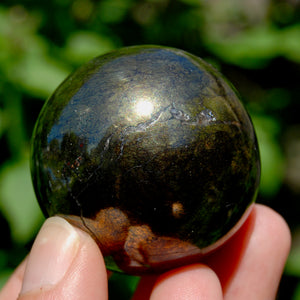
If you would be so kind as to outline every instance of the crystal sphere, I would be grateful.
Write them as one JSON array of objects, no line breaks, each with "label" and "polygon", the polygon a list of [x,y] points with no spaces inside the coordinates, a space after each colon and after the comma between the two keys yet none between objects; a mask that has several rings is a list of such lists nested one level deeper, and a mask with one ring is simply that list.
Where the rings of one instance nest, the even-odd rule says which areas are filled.
[{"label": "crystal sphere", "polygon": [[45,216],[60,215],[74,225],[89,233],[97,243],[103,255],[108,269],[133,274],[155,273],[198,261],[205,255],[221,245],[236,232],[246,219],[256,198],[260,174],[260,162],[257,142],[252,123],[235,90],[218,71],[198,57],[178,49],[156,46],[135,46],[120,49],[93,59],[71,74],[57,89],[45,104],[40,114],[33,133],[31,162],[32,178],[37,198]]}]

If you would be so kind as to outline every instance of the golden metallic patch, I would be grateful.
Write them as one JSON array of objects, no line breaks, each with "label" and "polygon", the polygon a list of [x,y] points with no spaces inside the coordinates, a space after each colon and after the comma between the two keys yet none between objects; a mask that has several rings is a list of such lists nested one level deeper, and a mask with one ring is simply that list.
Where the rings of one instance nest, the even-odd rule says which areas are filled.
[{"label": "golden metallic patch", "polygon": [[172,213],[175,218],[180,218],[184,215],[184,211],[183,204],[179,202],[174,202],[172,205]]}]

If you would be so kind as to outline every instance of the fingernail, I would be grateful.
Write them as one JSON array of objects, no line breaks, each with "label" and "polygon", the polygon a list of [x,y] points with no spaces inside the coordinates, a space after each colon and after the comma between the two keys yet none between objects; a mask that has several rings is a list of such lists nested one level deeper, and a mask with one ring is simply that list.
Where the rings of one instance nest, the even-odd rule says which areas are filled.
[{"label": "fingernail", "polygon": [[42,227],[34,243],[29,256],[24,276],[23,285],[21,290],[21,294],[37,290],[43,288],[50,288],[60,282],[60,281],[65,275],[78,251],[80,238],[76,230],[65,220],[59,217],[52,217],[47,220]]}]

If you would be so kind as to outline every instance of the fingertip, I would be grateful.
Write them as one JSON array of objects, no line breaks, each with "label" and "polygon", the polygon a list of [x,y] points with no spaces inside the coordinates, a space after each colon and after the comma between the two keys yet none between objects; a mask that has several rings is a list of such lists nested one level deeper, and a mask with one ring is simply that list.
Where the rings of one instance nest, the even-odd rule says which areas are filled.
[{"label": "fingertip", "polygon": [[170,300],[175,299],[189,300],[204,299],[217,300],[222,299],[222,290],[220,282],[213,270],[206,266],[201,264],[195,264],[193,265],[187,266],[172,270],[159,276],[157,280],[150,298],[151,300],[168,299]]},{"label": "fingertip", "polygon": [[264,229],[265,234],[269,236],[267,240],[270,244],[274,244],[278,245],[278,249],[280,252],[281,256],[285,257],[289,254],[292,240],[290,228],[285,220],[281,215],[271,208],[267,206],[260,204],[256,204],[255,211],[256,212],[257,226]]},{"label": "fingertip", "polygon": [[262,299],[275,299],[278,287],[287,257],[289,253],[291,244],[291,234],[288,226],[285,220],[276,212],[272,209],[266,206],[260,204],[256,204],[252,213],[253,227],[250,236],[246,240],[243,253],[235,270],[228,279],[226,285],[223,284],[224,296],[225,299],[250,299],[254,294],[257,300]]},{"label": "fingertip", "polygon": [[80,244],[80,237],[75,228],[62,218],[57,217],[53,217],[46,220],[39,232],[35,240],[28,258],[27,266],[25,271],[21,294],[25,294],[48,287],[50,288],[58,283],[64,276],[77,254]]},{"label": "fingertip", "polygon": [[88,234],[73,226],[63,219],[59,217],[54,217],[47,220],[40,231],[31,251],[26,268],[25,273],[22,290],[18,300],[33,299],[108,299],[107,277],[107,273],[102,255],[97,245],[94,241]]}]

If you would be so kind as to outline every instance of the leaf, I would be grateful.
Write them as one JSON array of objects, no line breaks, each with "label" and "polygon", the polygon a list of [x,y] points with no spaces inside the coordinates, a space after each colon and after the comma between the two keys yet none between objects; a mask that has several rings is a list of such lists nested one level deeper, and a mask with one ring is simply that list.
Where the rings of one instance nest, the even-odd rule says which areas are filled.
[{"label": "leaf", "polygon": [[299,63],[300,61],[300,25],[299,24],[292,26],[285,29],[282,32],[280,40],[281,40],[280,44],[280,48],[283,55],[292,60]]},{"label": "leaf", "polygon": [[13,271],[14,270],[8,269],[3,269],[5,270],[1,270],[0,275],[0,291],[2,288],[6,283],[11,275],[12,275]]},{"label": "leaf", "polygon": [[67,59],[72,61],[73,63],[80,64],[84,63],[93,58],[100,55],[110,51],[116,47],[114,43],[110,38],[90,32],[86,31],[80,31],[74,33],[70,35],[67,41],[65,48],[65,55]]},{"label": "leaf", "polygon": [[32,54],[28,53],[19,63],[15,65],[13,71],[15,74],[13,80],[21,86],[31,94],[36,96],[45,98],[49,96],[56,88],[67,76],[70,72],[70,70],[58,62],[50,58],[45,56]]},{"label": "leaf", "polygon": [[[300,227],[294,231],[293,234],[293,240],[292,247],[287,260],[285,268],[285,273],[289,275],[299,277],[300,279]],[[300,295],[300,288],[299,290],[299,297]]]},{"label": "leaf", "polygon": [[43,216],[36,200],[31,181],[29,164],[28,160],[25,159],[19,162],[9,162],[0,170],[0,208],[10,225],[13,239],[17,242],[24,243],[28,242],[34,235],[43,220]]},{"label": "leaf", "polygon": [[110,299],[131,299],[134,292],[140,279],[140,277],[134,276],[130,276],[125,274],[117,273],[113,273],[109,280],[109,286],[108,284]]},{"label": "leaf", "polygon": [[126,15],[132,6],[134,1],[132,0],[102,0],[99,4],[99,10],[98,8],[100,20],[101,19],[104,23],[119,23],[123,21]]},{"label": "leaf", "polygon": [[230,37],[219,36],[215,34],[205,37],[208,46],[212,52],[225,61],[246,68],[263,68],[272,58],[280,56],[284,56],[296,62],[300,62],[300,25],[293,26],[283,29],[276,29],[270,26],[264,26],[253,27],[238,34]]},{"label": "leaf", "polygon": [[293,295],[292,300],[300,300],[300,283],[298,283],[298,284]]},{"label": "leaf", "polygon": [[30,94],[39,97],[46,98],[70,72],[70,68],[63,63],[59,58],[55,58],[51,52],[52,44],[45,38],[37,33],[38,29],[38,18],[28,12],[24,9],[23,13],[27,16],[21,23],[14,19],[13,14],[13,8],[10,10],[0,10],[0,72],[3,72],[5,79],[13,83],[17,86],[22,88]]},{"label": "leaf", "polygon": [[260,192],[262,195],[269,197],[275,196],[281,186],[284,174],[284,157],[280,147],[277,138],[278,133],[279,129],[279,125],[276,120],[270,117],[266,116],[256,115],[252,115],[252,118],[257,136],[260,151],[261,161],[261,167],[262,171],[261,175]]}]

